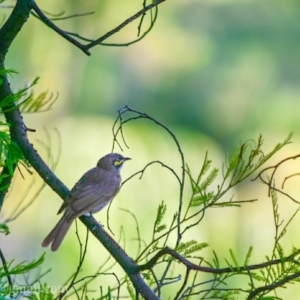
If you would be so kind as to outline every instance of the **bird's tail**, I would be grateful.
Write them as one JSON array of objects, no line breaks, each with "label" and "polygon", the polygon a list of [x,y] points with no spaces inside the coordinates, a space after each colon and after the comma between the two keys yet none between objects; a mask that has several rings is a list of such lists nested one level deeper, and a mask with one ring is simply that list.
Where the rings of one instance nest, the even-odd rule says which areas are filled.
[{"label": "bird's tail", "polygon": [[62,242],[74,219],[69,217],[65,214],[64,214],[60,220],[53,229],[44,240],[42,243],[43,248],[44,247],[48,247],[52,242],[51,249],[52,251],[56,251],[58,249]]}]

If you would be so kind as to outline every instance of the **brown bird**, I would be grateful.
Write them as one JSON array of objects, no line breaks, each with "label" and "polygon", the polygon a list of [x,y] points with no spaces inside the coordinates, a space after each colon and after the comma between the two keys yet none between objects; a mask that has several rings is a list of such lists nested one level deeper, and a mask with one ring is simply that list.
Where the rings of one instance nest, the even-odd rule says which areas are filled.
[{"label": "brown bird", "polygon": [[48,247],[52,242],[51,249],[52,251],[56,251],[59,247],[63,240],[72,223],[76,218],[85,214],[98,212],[102,209],[113,199],[120,189],[121,181],[120,171],[124,162],[131,159],[118,154],[112,153],[103,157],[98,161],[97,166],[86,172],[71,190],[68,197],[59,210],[58,214],[64,211],[64,213],[61,219],[45,239],[42,244],[43,247]]}]

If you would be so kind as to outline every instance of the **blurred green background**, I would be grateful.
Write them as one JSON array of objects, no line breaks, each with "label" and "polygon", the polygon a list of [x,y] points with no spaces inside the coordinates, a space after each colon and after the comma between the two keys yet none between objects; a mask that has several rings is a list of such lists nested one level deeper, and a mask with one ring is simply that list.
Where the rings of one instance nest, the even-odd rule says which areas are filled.
[{"label": "blurred green background", "polygon": [[[37,76],[41,77],[39,83],[34,89],[36,94],[47,91],[60,94],[51,112],[24,116],[27,127],[38,129],[29,136],[38,149],[47,156],[39,140],[49,145],[49,140],[43,128],[47,127],[51,138],[54,154],[58,149],[58,140],[54,128],[60,132],[62,141],[61,160],[57,168],[57,174],[70,188],[85,171],[94,166],[98,158],[111,151],[112,141],[111,129],[119,108],[127,105],[153,116],[169,127],[179,138],[194,176],[199,172],[206,150],[213,159],[215,167],[220,167],[227,153],[244,141],[257,138],[260,133],[266,138],[265,150],[269,151],[290,132],[294,132],[294,143],[275,158],[274,163],[281,157],[298,153],[300,95],[300,2],[295,0],[284,1],[199,1],[173,0],[160,4],[158,20],[152,32],[140,42],[129,47],[93,47],[90,58],[34,18],[30,18],[9,51],[6,67],[16,69],[20,74],[10,78],[15,91],[32,81]],[[208,212],[197,233],[192,233],[190,237],[210,244],[211,248],[203,253],[209,256],[213,248],[222,256],[229,257],[229,247],[237,252],[242,261],[250,245],[254,246],[253,263],[259,263],[272,248],[274,231],[271,206],[266,186],[249,180],[235,191],[236,199],[260,198],[257,204],[248,204],[239,209],[216,209]],[[140,221],[143,237],[147,239],[150,229],[145,219],[153,220],[159,203],[165,199],[170,217],[176,212],[178,189],[175,179],[165,170],[157,166],[152,168],[141,181],[135,180],[125,185],[111,209],[111,221],[118,237],[120,226],[125,226],[127,250],[132,257],[136,254],[135,225],[131,217],[118,208],[126,208],[135,213]],[[91,38],[97,38],[113,28],[141,8],[141,1],[73,1],[39,1],[40,8],[52,13],[66,11],[66,15],[95,11],[93,15],[56,22],[61,28]],[[43,251],[39,244],[57,220],[56,214],[61,202],[50,189],[46,188],[31,207],[15,222],[10,223],[12,234],[8,237],[0,237],[5,242],[4,253],[10,258],[31,259]],[[149,161],[159,159],[170,165],[180,173],[180,160],[175,146],[166,133],[146,122],[132,122],[124,134],[130,149],[125,149],[125,154],[133,158],[122,170],[124,178],[139,170]],[[74,271],[78,248],[72,232],[57,254],[47,253],[47,263],[53,270],[48,276],[55,284],[60,284]],[[3,210],[3,218],[11,213],[31,177],[27,175],[25,180],[18,178],[18,191],[13,191]],[[136,38],[138,22],[135,22],[106,42],[127,42]],[[96,243],[90,249],[88,261],[94,265],[85,267],[92,273],[96,258],[104,261],[108,253]],[[290,251],[293,244],[300,246],[296,226],[288,232],[286,252]],[[284,197],[281,208],[283,217],[286,221],[297,207]],[[281,178],[299,169],[296,161],[285,167]],[[296,178],[289,187],[295,197],[299,196]],[[102,223],[106,223],[106,211],[96,216]],[[3,19],[9,15],[9,9],[0,11]],[[64,264],[59,276],[55,269]],[[294,291],[291,287],[286,293],[291,296]],[[188,187],[185,194],[188,200],[189,192]]]}]

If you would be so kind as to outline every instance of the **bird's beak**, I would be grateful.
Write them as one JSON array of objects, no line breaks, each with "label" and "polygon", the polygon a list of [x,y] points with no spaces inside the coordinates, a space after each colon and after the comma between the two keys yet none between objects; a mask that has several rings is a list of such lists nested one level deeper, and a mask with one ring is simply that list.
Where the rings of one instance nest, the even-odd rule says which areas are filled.
[{"label": "bird's beak", "polygon": [[123,163],[124,162],[128,160],[130,160],[132,159],[128,157],[124,157],[123,159]]}]

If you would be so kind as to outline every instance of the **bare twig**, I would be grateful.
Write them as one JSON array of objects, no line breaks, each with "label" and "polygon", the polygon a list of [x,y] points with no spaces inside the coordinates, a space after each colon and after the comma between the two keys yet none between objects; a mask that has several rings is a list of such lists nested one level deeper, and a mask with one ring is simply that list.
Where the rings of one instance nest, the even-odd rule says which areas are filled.
[{"label": "bare twig", "polygon": [[35,1],[32,1],[31,5],[33,10],[44,24],[45,24],[61,36],[68,41],[84,52],[85,54],[90,55],[91,55],[87,47],[86,47],[82,44],[73,38],[64,31],[54,24],[42,11],[38,6]]},{"label": "bare twig", "polygon": [[[2,251],[0,247],[0,257],[5,275],[7,278],[8,283],[11,290],[11,292],[12,294],[13,288],[13,283],[8,269],[6,260]],[[11,298],[13,298],[13,295],[11,294]]]},{"label": "bare twig", "polygon": [[186,272],[183,283],[179,290],[178,291],[174,299],[178,299],[179,297],[183,291],[188,281],[189,276],[190,272],[190,268],[189,270],[187,267]]},{"label": "bare twig", "polygon": [[138,171],[130,176],[131,177],[125,178],[127,179],[123,181],[122,185],[123,185],[134,177],[140,174],[139,180],[140,179],[143,177],[144,173],[148,167],[152,165],[153,164],[159,164],[163,167],[169,170],[176,178],[179,183],[180,184],[181,184],[181,180],[173,169],[167,165],[162,162],[157,160],[158,161],[153,161],[149,163],[147,163],[145,167],[142,170]]},{"label": "bare twig", "polygon": [[81,17],[94,14],[94,12],[88,12],[86,13],[82,13],[76,14],[60,17],[52,17],[51,20],[53,21],[57,21],[64,20],[68,19]]},{"label": "bare twig", "polygon": [[152,3],[146,6],[141,10],[126,20],[116,27],[99,38],[86,45],[86,49],[89,49],[95,46],[100,44],[105,40],[118,32],[126,26],[131,23],[138,18],[143,15],[148,11],[156,7],[160,4],[164,2],[166,0],[156,0],[158,1],[153,1]]},{"label": "bare twig", "polygon": [[[278,163],[276,165],[265,168],[258,174],[256,178],[252,180],[257,180],[258,178],[265,184],[269,187],[269,191],[268,193],[270,197],[271,193],[271,190],[278,192],[283,195],[285,196],[294,202],[300,205],[300,201],[297,200],[289,194],[285,192],[282,191],[282,190],[287,179],[292,178],[290,177],[295,176],[298,174],[294,174],[289,176],[285,178],[282,184],[282,189],[279,189],[274,186],[274,178],[277,171],[281,165],[290,160],[294,160],[299,158],[300,154],[283,159]],[[263,178],[263,175],[266,171],[270,171],[268,170],[272,170],[270,178],[266,180],[266,179]]]},{"label": "bare twig", "polygon": [[[103,41],[115,34],[141,16],[143,17],[146,13],[148,11],[156,7],[166,0],[158,0],[146,6],[141,10],[126,20],[116,27],[97,39],[88,39],[76,33],[73,33],[63,30],[54,24],[52,20],[62,20],[66,19],[80,16],[84,16],[92,13],[77,14],[65,17],[51,19],[47,17],[34,1],[32,1],[32,8],[38,18],[45,24],[57,33],[62,37],[74,45],[88,55],[91,55],[89,49],[97,45],[114,46],[127,46],[136,42],[142,39],[152,28],[156,20],[157,16],[157,10],[151,21],[149,28],[145,31],[143,35],[134,41],[123,44],[115,44],[103,43]],[[73,38],[73,36],[89,42],[89,43],[85,45],[81,43],[77,40]]]},{"label": "bare twig", "polygon": [[300,271],[299,271],[287,276],[286,276],[282,279],[278,280],[273,283],[269,285],[262,286],[253,290],[249,295],[247,298],[248,300],[257,299],[256,296],[260,294],[261,293],[266,293],[271,291],[279,287],[281,287],[285,284],[291,281],[300,277]]},{"label": "bare twig", "polygon": [[[29,199],[25,205],[21,206],[22,202],[28,197],[30,191],[36,182],[36,173],[35,173],[30,183],[24,193],[20,198],[20,200],[15,206],[10,215],[6,218],[4,220],[5,223],[11,222],[15,220],[25,211],[31,206],[43,190],[46,185],[47,184],[43,181],[41,185],[34,193]],[[44,128],[45,133],[47,138],[47,144],[43,143],[45,142],[37,141],[45,148],[47,155],[47,160],[48,166],[49,164],[54,172],[60,160],[61,152],[62,151],[61,147],[62,143],[60,133],[56,128],[54,129],[57,135],[58,139],[58,145],[57,154],[55,158],[52,153],[53,149],[51,136],[46,128]]]},{"label": "bare twig", "polygon": [[284,186],[287,180],[293,177],[299,176],[300,174],[300,173],[295,173],[290,175],[285,177],[283,182],[282,185],[282,189],[284,189]]},{"label": "bare twig", "polygon": [[141,270],[145,270],[153,268],[157,262],[160,258],[167,254],[171,256],[175,259],[179,261],[189,269],[194,270],[200,271],[205,273],[218,274],[230,273],[246,271],[260,269],[269,267],[269,266],[281,264],[284,262],[289,262],[293,261],[296,256],[300,254],[300,250],[291,254],[291,255],[284,258],[273,260],[268,261],[264,263],[257,264],[245,266],[232,267],[220,268],[215,268],[200,266],[193,263],[187,259],[171,248],[165,247],[157,252],[147,263],[137,266]]},{"label": "bare twig", "polygon": [[[4,69],[4,61],[9,48],[19,32],[27,20],[30,14],[30,10],[29,0],[25,1],[17,1],[16,5],[15,5],[11,14],[3,25],[0,29],[0,68]],[[5,179],[3,179],[0,185],[1,189],[0,196],[0,210],[1,210],[4,200],[6,194],[11,183],[12,178],[17,167],[17,164],[13,164],[11,167],[12,168],[4,167],[1,172],[1,176]],[[0,100],[5,99],[11,92],[8,81],[6,76],[0,76],[1,82],[2,82],[0,90]],[[11,133],[11,128],[9,128],[9,129]]]},{"label": "bare twig", "polygon": [[[147,119],[153,122],[167,131],[172,138],[175,143],[180,156],[181,161],[181,165],[182,171],[180,180],[178,175],[175,176],[179,181],[180,185],[179,198],[179,205],[177,215],[177,237],[176,246],[180,243],[182,233],[181,232],[181,217],[183,198],[183,193],[185,181],[185,160],[184,155],[179,142],[177,138],[173,132],[167,127],[163,124],[154,118],[146,114],[136,110],[132,109],[127,106],[120,110],[119,117],[116,121],[113,128],[114,136],[114,142],[118,141],[116,137],[118,134],[118,132],[121,132],[124,141],[122,130],[122,126],[128,122],[133,120],[142,119]],[[128,119],[123,120],[122,117],[126,112],[134,113],[134,117],[128,117]],[[120,120],[120,125],[115,129],[118,119]],[[143,170],[139,172],[143,174]],[[177,174],[173,170],[173,174]],[[162,165],[165,167],[167,165]]]},{"label": "bare twig", "polygon": [[85,243],[83,248],[82,244],[78,231],[78,227],[77,220],[75,220],[76,228],[76,235],[79,243],[80,249],[79,262],[76,269],[75,273],[74,273],[70,282],[67,288],[62,291],[58,296],[57,299],[62,299],[68,292],[71,288],[74,288],[75,283],[78,276],[80,272],[86,255],[87,249],[89,232],[87,228],[87,231]]}]

